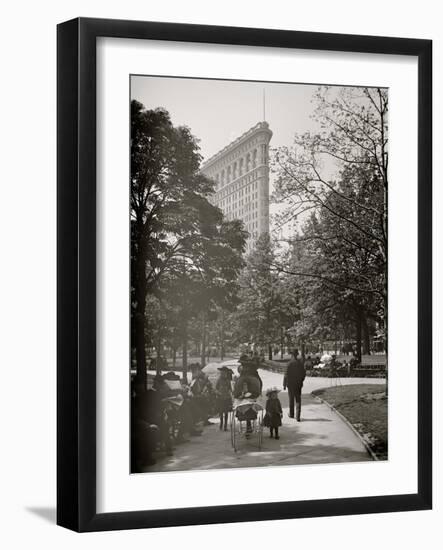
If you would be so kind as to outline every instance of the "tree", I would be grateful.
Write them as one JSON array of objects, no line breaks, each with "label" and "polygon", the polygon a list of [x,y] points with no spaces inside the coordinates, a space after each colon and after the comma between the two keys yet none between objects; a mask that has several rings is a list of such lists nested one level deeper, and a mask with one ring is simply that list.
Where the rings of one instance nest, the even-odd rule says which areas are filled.
[{"label": "tree", "polygon": [[240,302],[237,313],[241,335],[245,341],[249,341],[251,337],[262,346],[268,348],[268,357],[272,360],[272,344],[276,341],[280,341],[281,318],[284,311],[284,304],[282,298],[282,283],[280,275],[271,269],[276,257],[275,251],[269,235],[266,233],[261,235],[257,241],[255,249],[250,253],[246,260],[246,266],[240,278]]},{"label": "tree", "polygon": [[[177,288],[177,282],[184,286],[187,280],[190,287],[210,285],[213,291],[223,289],[224,296],[234,291],[228,285],[242,265],[241,253],[244,249],[246,235],[239,222],[224,222],[222,212],[208,201],[214,189],[214,183],[200,172],[201,157],[197,140],[186,127],[174,127],[165,109],[145,110],[139,102],[133,101],[131,105],[131,227],[132,335],[138,375],[143,382],[146,376],[146,334],[148,330],[149,315],[146,311],[147,297],[152,294],[165,302],[165,288]],[[182,337],[187,341],[188,304],[182,303],[183,320]]]},{"label": "tree", "polygon": [[315,115],[320,131],[296,136],[293,148],[284,147],[276,151],[274,167],[277,177],[274,199],[285,205],[279,217],[280,224],[300,218],[304,221],[291,241],[306,247],[307,263],[274,266],[283,272],[305,281],[313,290],[304,298],[309,300],[314,312],[321,313],[320,322],[328,316],[336,322],[351,317],[355,320],[357,337],[360,341],[362,326],[368,340],[369,326],[368,319],[375,319],[379,325],[386,325],[387,295],[387,220],[386,201],[388,182],[388,134],[387,129],[388,99],[387,90],[364,88],[342,88],[338,91],[330,88],[320,88],[316,96],[317,107]]}]

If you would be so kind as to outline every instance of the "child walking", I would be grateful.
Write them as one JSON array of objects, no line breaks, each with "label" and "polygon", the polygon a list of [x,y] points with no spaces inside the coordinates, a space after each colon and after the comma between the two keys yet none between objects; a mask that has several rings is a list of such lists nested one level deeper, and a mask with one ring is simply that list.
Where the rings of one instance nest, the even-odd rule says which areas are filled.
[{"label": "child walking", "polygon": [[273,438],[275,432],[275,439],[279,439],[279,428],[282,424],[281,417],[282,419],[282,407],[280,401],[278,397],[279,389],[275,387],[271,387],[273,388],[268,389],[266,393],[267,398],[266,405],[266,413],[264,419],[264,425],[270,428],[270,437]]}]

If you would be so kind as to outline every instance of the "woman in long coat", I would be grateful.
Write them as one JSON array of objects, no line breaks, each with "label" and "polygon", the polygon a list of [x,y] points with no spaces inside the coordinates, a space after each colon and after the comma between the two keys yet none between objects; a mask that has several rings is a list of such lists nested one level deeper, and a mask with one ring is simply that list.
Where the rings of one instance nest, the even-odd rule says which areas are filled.
[{"label": "woman in long coat", "polygon": [[244,354],[238,359],[241,364],[241,372],[239,377],[236,381],[234,391],[234,398],[240,398],[244,392],[245,384],[247,388],[247,391],[251,394],[251,398],[257,398],[262,392],[263,383],[258,373],[259,364],[254,357],[251,358]]}]

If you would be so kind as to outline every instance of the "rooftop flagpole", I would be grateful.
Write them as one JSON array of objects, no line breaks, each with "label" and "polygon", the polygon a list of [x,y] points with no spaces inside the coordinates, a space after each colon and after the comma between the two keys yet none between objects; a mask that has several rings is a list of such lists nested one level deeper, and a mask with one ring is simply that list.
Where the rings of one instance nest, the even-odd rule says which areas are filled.
[{"label": "rooftop flagpole", "polygon": [[263,87],[263,121],[266,121],[265,103],[265,90]]}]

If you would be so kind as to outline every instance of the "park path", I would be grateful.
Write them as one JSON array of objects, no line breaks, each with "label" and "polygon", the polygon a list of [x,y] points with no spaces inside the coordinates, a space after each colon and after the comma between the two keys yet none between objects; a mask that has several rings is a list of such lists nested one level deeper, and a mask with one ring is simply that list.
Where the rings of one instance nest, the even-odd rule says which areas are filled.
[{"label": "park path", "polygon": [[[148,467],[143,471],[150,472],[192,470],[285,465],[354,462],[368,461],[372,460],[361,441],[343,420],[326,405],[312,396],[310,392],[321,387],[328,387],[331,383],[330,379],[307,378],[304,384],[302,402],[302,421],[298,422],[288,417],[288,401],[287,392],[280,392],[280,398],[283,409],[283,417],[279,440],[269,438],[269,430],[265,429],[261,452],[257,447],[255,438],[240,441],[237,453],[231,447],[230,432],[219,431],[217,419],[212,419],[214,424],[205,428],[202,436],[194,437],[176,447],[173,456],[169,457],[159,454],[155,465]],[[260,374],[263,380],[263,389],[275,385],[282,388],[282,375],[262,370]],[[362,383],[361,379],[341,379],[341,384]],[[382,383],[386,381],[370,379],[370,383]],[[369,379],[363,379],[367,384]]]}]

